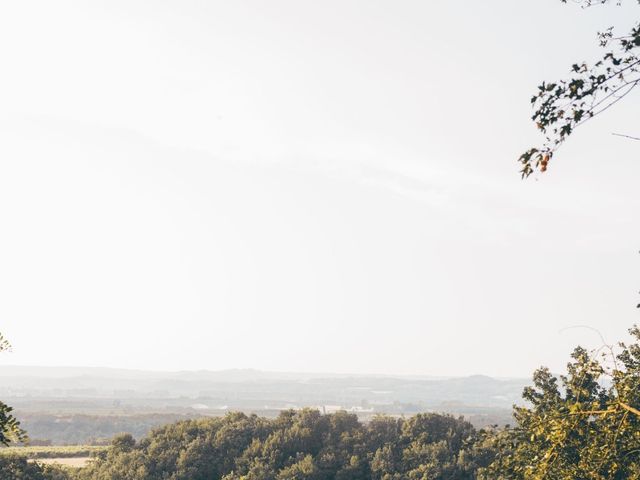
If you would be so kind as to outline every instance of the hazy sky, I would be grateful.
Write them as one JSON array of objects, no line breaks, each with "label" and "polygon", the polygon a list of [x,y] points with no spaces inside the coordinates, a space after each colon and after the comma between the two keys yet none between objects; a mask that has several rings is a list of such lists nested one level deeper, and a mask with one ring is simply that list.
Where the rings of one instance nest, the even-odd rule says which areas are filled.
[{"label": "hazy sky", "polygon": [[528,375],[542,363],[560,371],[575,343],[597,346],[600,338],[586,329],[563,329],[580,323],[599,329],[610,342],[620,339],[640,315],[634,308],[640,297],[639,143],[612,136],[612,132],[640,135],[639,92],[580,130],[553,160],[547,175],[524,182],[518,178],[517,155],[540,140],[530,119],[529,99],[539,81],[563,77],[572,63],[598,55],[595,32],[615,23],[627,26],[637,15],[637,5],[583,9],[554,0],[287,1],[4,1],[0,3],[0,328],[14,344],[14,352],[0,358],[3,364],[112,366],[171,370],[241,368],[369,373]]}]

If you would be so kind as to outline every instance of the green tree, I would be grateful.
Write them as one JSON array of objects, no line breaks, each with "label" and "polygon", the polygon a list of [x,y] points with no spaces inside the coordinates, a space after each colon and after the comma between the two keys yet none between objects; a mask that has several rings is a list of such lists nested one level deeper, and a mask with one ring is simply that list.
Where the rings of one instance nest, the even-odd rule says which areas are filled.
[{"label": "green tree", "polygon": [[13,455],[0,455],[0,480],[47,480],[47,477],[44,476],[42,468],[37,464],[29,461],[24,457]]},{"label": "green tree", "polygon": [[[630,93],[640,82],[640,57],[638,53],[640,45],[640,21],[628,33],[620,35],[611,27],[598,34],[599,44],[605,51],[596,63],[577,62],[573,64],[568,78],[550,82],[543,82],[530,100],[535,110],[532,118],[545,137],[545,143],[540,147],[530,148],[519,157],[522,176],[527,177],[537,169],[542,172],[546,171],[550,160],[556,151],[578,126],[607,110]],[[609,0],[572,0],[586,8],[598,4],[614,3]],[[617,0],[616,5],[620,4],[623,0]],[[568,0],[560,0],[565,4]]]},{"label": "green tree", "polygon": [[321,479],[317,466],[315,465],[312,455],[307,454],[295,463],[288,467],[282,469],[277,476],[277,480],[310,480]]},{"label": "green tree", "polygon": [[[20,424],[12,413],[13,408],[0,401],[0,444],[6,446],[13,442],[21,442],[26,440],[26,433],[20,428]],[[0,333],[0,352],[9,351],[11,347],[8,341]]]},{"label": "green tree", "polygon": [[515,408],[516,427],[496,435],[493,440],[498,453],[497,459],[483,474],[486,479],[581,479],[589,480],[640,479],[640,330],[636,326],[629,331],[635,341],[630,345],[618,344],[619,351],[615,354],[612,346],[604,346],[604,352],[597,356],[579,347],[575,349],[565,375],[556,377],[543,367],[534,374],[534,386],[525,389],[523,396],[529,406]]},{"label": "green tree", "polygon": [[323,415],[316,410],[305,409],[298,411],[284,411],[275,419],[267,419],[233,412],[224,417],[185,421],[161,427],[136,443],[130,436],[117,436],[110,448],[84,468],[73,474],[73,480],[206,480],[219,478],[226,480],[359,480],[383,479],[388,480],[423,479],[472,480],[479,465],[486,466],[494,457],[483,445],[475,447],[476,440],[484,440],[468,422],[450,416],[427,414],[405,419],[378,417],[368,424],[359,423],[356,415],[345,412]]}]

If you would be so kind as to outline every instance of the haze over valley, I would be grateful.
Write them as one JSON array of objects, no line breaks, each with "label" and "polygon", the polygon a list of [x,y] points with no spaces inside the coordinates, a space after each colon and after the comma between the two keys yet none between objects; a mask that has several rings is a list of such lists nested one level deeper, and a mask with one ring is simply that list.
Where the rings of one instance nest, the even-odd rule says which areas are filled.
[{"label": "haze over valley", "polygon": [[522,388],[529,383],[529,379],[496,379],[484,376],[437,378],[411,376],[281,373],[250,370],[157,372],[101,368],[0,366],[0,395],[14,407],[33,439],[51,441],[55,444],[85,444],[108,438],[121,431],[132,431],[139,437],[152,427],[176,419],[223,415],[231,411],[242,411],[272,417],[284,410],[312,407],[327,413],[343,410],[355,413],[364,421],[382,413],[405,416],[423,412],[444,412],[464,416],[477,426],[511,423],[511,406],[521,401]]}]

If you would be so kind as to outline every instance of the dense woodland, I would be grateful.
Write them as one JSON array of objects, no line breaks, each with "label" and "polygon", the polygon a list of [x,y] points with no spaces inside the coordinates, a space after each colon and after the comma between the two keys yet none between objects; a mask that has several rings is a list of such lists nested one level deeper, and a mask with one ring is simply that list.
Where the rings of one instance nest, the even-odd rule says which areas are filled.
[{"label": "dense woodland", "polygon": [[129,434],[116,437],[110,449],[102,453],[85,469],[63,471],[50,468],[41,469],[18,458],[4,458],[4,471],[24,471],[24,476],[6,478],[52,479],[56,478],[81,479],[148,479],[222,479],[229,480],[252,479],[394,479],[449,478],[472,479],[479,467],[488,466],[495,454],[481,432],[476,431],[470,423],[454,417],[434,414],[421,414],[405,419],[379,417],[366,424],[359,422],[356,416],[345,412],[323,415],[316,410],[284,411],[276,420],[236,413],[219,418],[182,421],[159,428],[137,443]]}]

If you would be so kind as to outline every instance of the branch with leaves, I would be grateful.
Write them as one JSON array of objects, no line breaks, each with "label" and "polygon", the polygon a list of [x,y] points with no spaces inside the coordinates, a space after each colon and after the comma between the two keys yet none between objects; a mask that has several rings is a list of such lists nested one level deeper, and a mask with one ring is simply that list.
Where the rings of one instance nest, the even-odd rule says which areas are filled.
[{"label": "branch with leaves", "polygon": [[[570,78],[552,82],[543,82],[531,99],[531,103],[534,108],[533,120],[538,128],[545,136],[545,141],[542,147],[530,148],[519,157],[522,177],[526,178],[536,170],[544,173],[555,153],[576,128],[607,110],[631,93],[640,83],[640,56],[637,51],[640,46],[640,22],[638,22],[626,36],[614,36],[614,28],[610,27],[604,32],[598,34],[600,46],[607,50],[601,59],[593,64],[581,62],[572,65]],[[608,3],[608,0],[585,0],[576,2],[585,7]]]},{"label": "branch with leaves", "polygon": [[528,404],[514,409],[517,426],[496,436],[498,457],[481,479],[559,479],[572,478],[595,479],[640,479],[640,329],[634,327],[629,331],[635,341],[630,344],[620,343],[617,348],[606,344],[592,354],[579,347],[575,349],[565,375],[558,377],[551,374],[548,369],[540,369],[534,375],[532,387],[527,387],[522,395]]},{"label": "branch with leaves", "polygon": [[[27,437],[26,432],[20,428],[20,423],[12,413],[13,408],[0,401],[0,445],[8,446],[12,442],[27,442]],[[10,343],[0,333],[0,352],[10,351],[11,347]]]}]

